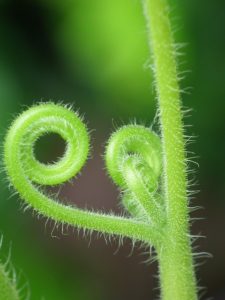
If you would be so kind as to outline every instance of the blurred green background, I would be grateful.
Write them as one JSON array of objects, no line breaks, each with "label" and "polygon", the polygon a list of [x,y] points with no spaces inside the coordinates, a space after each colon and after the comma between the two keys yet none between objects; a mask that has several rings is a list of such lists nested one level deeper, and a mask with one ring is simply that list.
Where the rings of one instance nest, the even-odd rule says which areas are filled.
[{"label": "blurred green background", "polygon": [[[140,1],[136,0],[43,0],[21,1],[2,0],[0,6],[0,130],[2,141],[7,128],[15,115],[27,106],[37,102],[51,100],[74,104],[87,121],[92,137],[92,157],[79,178],[74,183],[63,186],[60,198],[64,201],[83,207],[119,212],[118,203],[118,191],[105,174],[103,161],[104,145],[112,131],[119,126],[133,120],[148,125],[152,124],[156,110],[156,103],[146,36],[146,31]],[[179,0],[170,0],[172,8],[171,12],[176,42],[187,42],[180,59],[180,71],[185,72],[185,77],[181,83],[184,107],[193,109],[184,123],[194,125],[187,129],[189,135],[196,136],[194,143],[188,146],[188,150],[195,152],[198,157],[195,161],[201,166],[190,165],[196,172],[194,178],[197,183],[194,189],[199,191],[192,202],[193,205],[202,205],[204,209],[191,215],[195,217],[204,216],[204,220],[194,222],[192,230],[195,234],[200,233],[208,237],[195,243],[199,245],[198,251],[209,252],[213,255],[213,259],[202,259],[198,271],[199,285],[207,288],[202,299],[212,296],[214,300],[225,299],[225,97],[225,0],[209,1]],[[29,211],[24,213],[21,201],[9,191],[4,173],[1,174],[0,229],[4,237],[4,244],[0,253],[3,260],[7,257],[11,243],[11,261],[16,270],[21,288],[25,283],[24,294],[29,290],[31,294],[30,300],[144,300],[155,299],[158,295],[156,274],[157,264],[143,264],[149,255],[143,255],[143,250],[135,249],[130,257],[131,244],[128,240],[117,252],[117,242],[106,245],[103,239],[92,236],[92,240],[70,229],[63,234],[50,223],[43,219],[38,219]],[[63,152],[63,144],[54,137],[42,142],[43,147],[37,150],[40,159],[47,161]]]}]

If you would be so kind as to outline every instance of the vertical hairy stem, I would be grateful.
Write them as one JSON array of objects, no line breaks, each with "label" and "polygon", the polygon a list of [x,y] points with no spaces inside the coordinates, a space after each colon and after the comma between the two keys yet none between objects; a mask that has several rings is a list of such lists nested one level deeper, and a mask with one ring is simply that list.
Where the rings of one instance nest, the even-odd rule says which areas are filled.
[{"label": "vertical hairy stem", "polygon": [[166,0],[144,0],[145,12],[149,28],[149,37],[150,45],[153,55],[156,86],[158,97],[162,138],[163,154],[164,178],[165,197],[167,216],[167,230],[165,240],[159,254],[160,272],[162,295],[163,300],[192,300],[197,299],[196,286],[196,282],[192,258],[191,244],[189,236],[189,221],[188,210],[187,187],[187,172],[186,167],[181,106],[176,63],[175,56],[175,51],[168,14],[168,8]]},{"label": "vertical hairy stem", "polygon": [[[124,236],[152,244],[157,250],[159,262],[162,300],[197,300],[197,292],[189,230],[189,219],[187,189],[187,174],[180,95],[175,55],[176,49],[172,36],[166,0],[143,0],[149,31],[149,40],[153,55],[156,86],[158,96],[162,141],[162,145],[159,137],[145,127],[136,125],[123,126],[112,135],[107,145],[105,156],[108,173],[123,192],[123,204],[130,216],[123,217],[85,210],[59,203],[54,198],[44,194],[39,185],[55,185],[60,184],[79,173],[87,158],[89,150],[89,137],[86,127],[76,113],[66,107],[52,103],[44,103],[34,106],[23,113],[14,121],[6,136],[4,144],[4,164],[10,181],[21,197],[26,201],[27,205],[39,213],[58,222],[89,230],[93,230],[112,235]],[[66,151],[59,161],[50,165],[44,165],[37,160],[33,151],[36,141],[43,135],[50,132],[58,133],[66,142]],[[7,278],[0,264],[0,290],[5,291],[5,300],[16,300],[17,295],[7,296]],[[163,153],[163,195],[159,194],[158,183],[162,168],[161,153]],[[166,200],[159,203],[159,198]]]}]

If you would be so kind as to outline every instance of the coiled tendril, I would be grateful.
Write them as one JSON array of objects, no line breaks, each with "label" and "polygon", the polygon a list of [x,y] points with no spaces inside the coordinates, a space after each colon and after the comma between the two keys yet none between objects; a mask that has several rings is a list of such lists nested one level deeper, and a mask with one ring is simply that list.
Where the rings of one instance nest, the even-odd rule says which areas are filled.
[{"label": "coiled tendril", "polygon": [[139,125],[131,125],[123,127],[113,134],[109,141],[109,142],[106,152],[106,163],[109,174],[117,185],[119,185],[124,192],[122,203],[132,216],[146,222],[150,222],[153,224],[158,224],[164,221],[163,211],[163,207],[159,200],[159,194],[157,196],[158,182],[162,167],[161,154],[161,143],[159,137],[148,129]]},{"label": "coiled tendril", "polygon": [[[39,185],[53,185],[60,184],[68,180],[79,172],[87,159],[89,148],[89,137],[85,126],[77,114],[65,107],[51,103],[42,103],[29,109],[23,113],[14,121],[7,134],[4,146],[4,161],[9,180],[27,204],[40,214],[59,222],[111,234],[115,234],[149,242],[157,246],[161,239],[161,232],[158,221],[163,219],[161,206],[154,196],[157,190],[157,181],[161,171],[161,148],[159,138],[148,129],[141,126],[132,125],[124,127],[112,135],[106,150],[106,161],[108,170],[114,181],[124,190],[123,201],[124,205],[131,215],[129,218],[92,212],[65,205],[56,201],[42,192]],[[53,164],[44,164],[38,161],[33,153],[36,141],[43,135],[51,132],[59,134],[66,141],[66,149],[63,157]]]}]

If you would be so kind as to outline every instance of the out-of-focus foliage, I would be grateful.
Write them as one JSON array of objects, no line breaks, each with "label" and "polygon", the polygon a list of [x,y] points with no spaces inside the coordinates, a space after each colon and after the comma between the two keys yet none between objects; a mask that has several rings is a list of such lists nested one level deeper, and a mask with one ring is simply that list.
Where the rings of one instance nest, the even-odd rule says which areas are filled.
[{"label": "out-of-focus foliage", "polygon": [[[89,88],[95,97],[99,97],[99,105],[103,111],[108,110],[119,111],[124,114],[132,114],[144,115],[143,113],[146,109],[151,110],[153,105],[149,85],[150,79],[148,46],[146,42],[146,30],[142,10],[141,2],[137,1],[124,0],[106,1],[102,0],[80,1],[82,0],[74,1],[67,0],[62,2],[57,2],[56,8],[56,13],[60,21],[55,27],[55,36],[57,45],[63,50],[67,63],[79,79],[85,83],[89,82]],[[53,4],[50,0],[49,8]]]}]

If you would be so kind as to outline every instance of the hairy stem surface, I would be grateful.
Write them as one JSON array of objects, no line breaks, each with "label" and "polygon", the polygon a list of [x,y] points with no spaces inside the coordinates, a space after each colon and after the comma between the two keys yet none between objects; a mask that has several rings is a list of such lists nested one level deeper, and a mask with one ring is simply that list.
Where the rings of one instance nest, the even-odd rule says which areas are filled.
[{"label": "hairy stem surface", "polygon": [[[63,224],[67,224],[81,228],[98,231],[109,234],[125,236],[135,240],[140,240],[146,242],[150,241],[157,247],[161,238],[161,234],[160,230],[156,230],[154,224],[148,224],[142,220],[140,220],[85,210],[73,206],[67,206],[57,201],[49,195],[44,194],[40,186],[54,185],[63,183],[78,173],[84,164],[87,158],[89,149],[89,137],[85,126],[76,113],[62,106],[51,103],[45,103],[32,107],[19,116],[13,123],[8,132],[5,139],[4,150],[4,161],[9,179],[12,184],[19,194],[22,199],[24,199],[29,207],[33,207],[38,213]],[[34,149],[36,141],[44,134],[52,132],[59,134],[65,141],[67,146],[64,155],[55,163],[46,165],[39,162],[35,156]],[[148,134],[151,138],[151,133],[148,129]]]},{"label": "hairy stem surface", "polygon": [[5,267],[0,263],[0,299],[9,300],[19,300],[19,294],[16,288],[16,284],[10,279],[9,275],[6,271]]},{"label": "hairy stem surface", "polygon": [[185,153],[180,95],[175,56],[175,51],[168,14],[168,8],[166,0],[144,0],[145,12],[149,28],[149,40],[153,55],[156,86],[158,96],[161,128],[163,153],[164,181],[166,211],[167,215],[167,233],[159,256],[162,297],[165,300],[192,300],[197,299],[196,286],[196,282],[192,257],[191,244],[189,236],[189,225],[187,187],[187,173],[185,159]]}]

